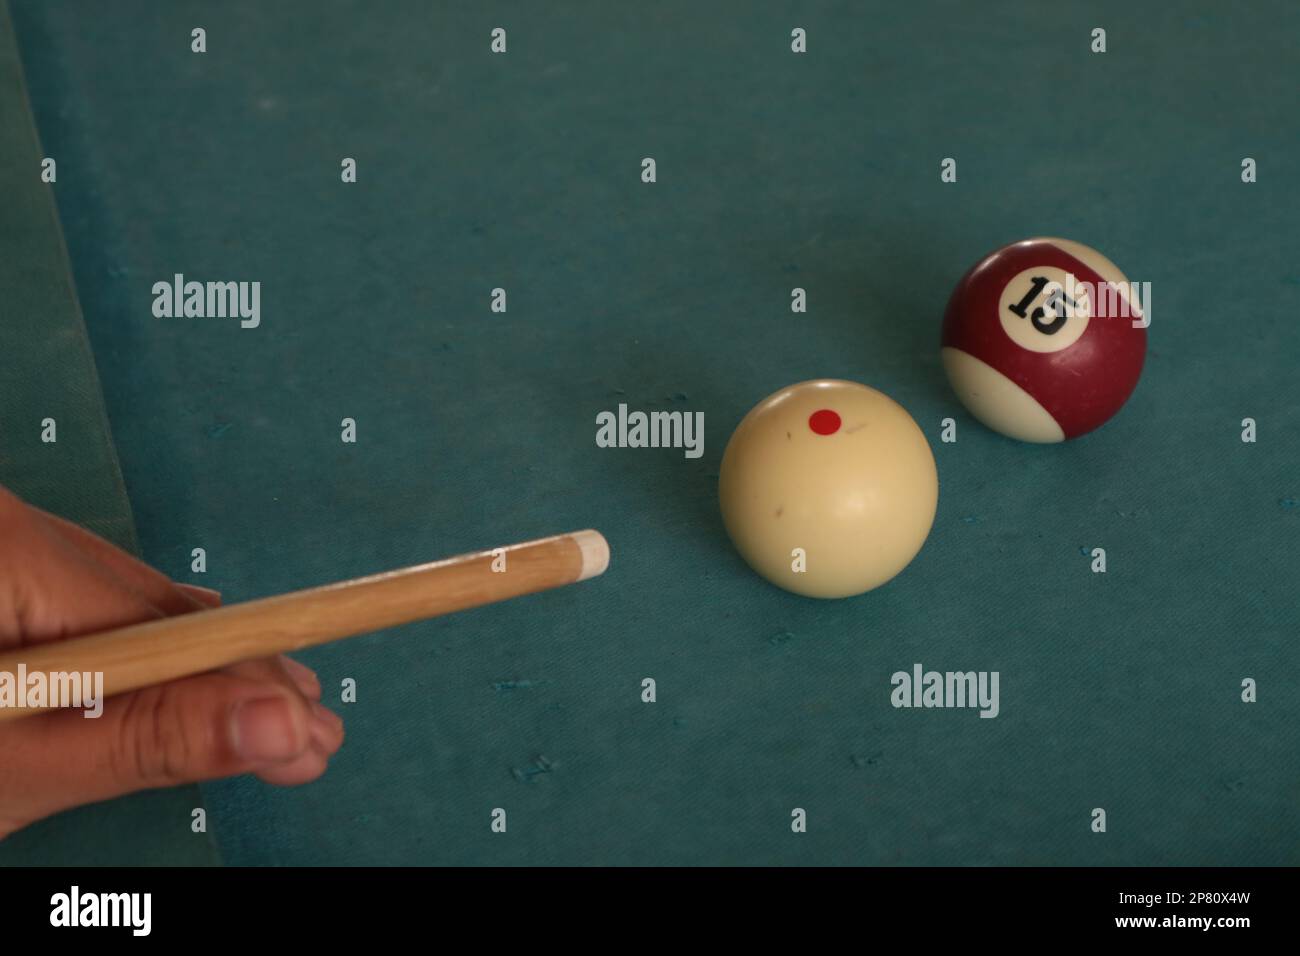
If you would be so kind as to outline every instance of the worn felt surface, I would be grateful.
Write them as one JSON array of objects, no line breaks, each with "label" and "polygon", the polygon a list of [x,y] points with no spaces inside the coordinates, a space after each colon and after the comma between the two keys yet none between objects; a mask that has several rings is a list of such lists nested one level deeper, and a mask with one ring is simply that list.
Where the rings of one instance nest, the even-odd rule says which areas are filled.
[{"label": "worn felt surface", "polygon": [[[1235,864],[1300,862],[1300,667],[1297,656],[1300,460],[1297,70],[1300,11],[1293,3],[1098,3],[714,4],[143,3],[12,0],[41,134],[59,164],[58,203],[145,556],[171,574],[222,589],[230,602],[571,528],[599,527],[614,549],[608,575],[577,587],[305,653],[329,689],[357,680],[345,746],[321,782],[289,791],[242,779],[204,787],[215,834],[227,863],[538,863]],[[929,544],[901,578],[864,598],[828,603],[788,596],[755,578],[728,547],[715,504],[716,472],[727,435],[748,408],[779,386],[820,375],[865,381],[903,402],[931,438],[941,474],[939,513]],[[1151,355],[1131,404],[1103,430],[1063,447],[1028,447],[986,432],[957,405],[938,364],[939,319],[951,285],[986,250],[1044,233],[1087,242],[1153,288]],[[262,327],[246,331],[229,319],[154,319],[150,286],[180,271],[190,279],[262,281]],[[913,666],[1001,672],[1001,714],[891,708],[889,675]],[[596,448],[594,416],[618,405],[705,412],[705,453]],[[31,346],[20,352],[29,379],[85,384],[90,373]],[[136,854],[138,833],[127,826],[99,834],[85,852]],[[78,466],[105,473],[107,452],[95,445]],[[509,53],[489,53],[489,30],[507,28]],[[791,27],[808,29],[809,53],[789,52]],[[1107,28],[1109,53],[1088,52],[1092,27]],[[808,289],[809,313],[790,314],[793,286]],[[189,575],[192,548],[207,549],[208,574]],[[340,183],[341,158],[358,159],[359,182]],[[940,183],[941,158],[958,159],[958,183]],[[1089,573],[1091,548],[1107,549],[1108,573]],[[489,313],[489,291],[508,290],[508,313]],[[208,53],[189,52],[194,26],[207,28]],[[1244,156],[1259,161],[1258,183],[1239,181]],[[1244,677],[1259,681],[1259,703],[1240,702]],[[358,421],[357,444],[339,442],[343,417]],[[658,160],[658,183],[639,182],[645,156]],[[808,833],[790,832],[792,808],[808,811]],[[640,702],[642,678],[656,678],[658,703]],[[1094,807],[1107,809],[1108,833],[1089,831]],[[1239,440],[1244,417],[1258,420],[1258,442]],[[507,834],[488,829],[496,807],[508,811]],[[959,441],[937,440],[950,415]]]},{"label": "worn felt surface", "polygon": [[[50,187],[40,182],[41,152],[28,106],[20,61],[6,7],[0,5],[0,262],[0,483],[35,505],[78,521],[127,550],[136,550],[135,531],[75,290]],[[216,861],[216,849],[209,836],[191,832],[191,810],[203,804],[197,787],[149,793],[62,814],[0,841],[0,865],[91,864],[202,864]],[[52,419],[55,442],[41,441]],[[6,724],[0,733],[22,732]]]}]

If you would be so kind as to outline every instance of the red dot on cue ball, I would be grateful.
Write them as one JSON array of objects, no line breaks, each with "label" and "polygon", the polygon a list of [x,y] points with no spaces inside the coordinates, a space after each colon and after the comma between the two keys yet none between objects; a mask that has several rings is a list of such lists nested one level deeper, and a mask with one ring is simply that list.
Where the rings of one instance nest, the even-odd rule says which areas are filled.
[{"label": "red dot on cue ball", "polygon": [[809,427],[815,433],[821,435],[828,435],[833,434],[839,430],[842,424],[840,416],[834,411],[829,409],[821,409],[814,412],[809,418]]}]

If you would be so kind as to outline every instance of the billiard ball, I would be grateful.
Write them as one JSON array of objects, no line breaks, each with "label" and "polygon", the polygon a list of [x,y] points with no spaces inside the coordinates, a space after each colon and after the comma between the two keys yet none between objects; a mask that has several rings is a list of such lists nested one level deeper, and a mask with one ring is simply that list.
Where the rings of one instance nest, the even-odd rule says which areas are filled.
[{"label": "billiard ball", "polygon": [[1116,266],[1096,250],[1064,239],[1036,238],[1008,245],[984,257],[957,284],[944,315],[941,356],[947,376],[960,400],[975,417],[993,430],[1021,441],[1047,443],[1078,437],[1102,425],[1118,411],[1135,389],[1146,353],[1146,331],[1139,300],[1130,296],[1130,284]]},{"label": "billiard ball", "polygon": [[870,591],[895,577],[919,552],[931,528],[937,507],[938,481],[935,460],[925,437],[908,412],[884,394],[861,384],[838,380],[814,380],[789,386],[764,399],[743,418],[725,447],[719,477],[720,504],[724,525],[737,550],[752,568],[774,584],[798,594],[822,598],[846,597]]}]

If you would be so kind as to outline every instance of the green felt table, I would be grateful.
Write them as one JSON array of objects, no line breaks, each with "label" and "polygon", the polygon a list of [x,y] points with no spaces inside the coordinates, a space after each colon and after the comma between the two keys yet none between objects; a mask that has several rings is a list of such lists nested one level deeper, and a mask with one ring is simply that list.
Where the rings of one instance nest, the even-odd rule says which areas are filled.
[{"label": "green felt table", "polygon": [[[3,27],[4,150],[4,483],[113,537],[177,579],[219,588],[230,603],[578,527],[600,528],[613,548],[608,574],[578,586],[306,651],[347,725],[347,742],[321,781],[286,791],[247,778],[137,797],[66,814],[0,843],[0,862],[304,864],[1291,864],[1300,863],[1300,571],[1299,121],[1295,110],[1300,10],[1293,2],[748,4],[113,3],[11,0]],[[758,579],[729,547],[716,506],[718,464],[729,433],[752,404],[781,386],[818,376],[864,381],[900,401],[928,435],[941,476],[938,512],[928,544],[904,574],[874,593],[840,602],[797,598]],[[984,430],[956,402],[938,361],[939,318],[957,277],[988,249],[1031,235],[1062,235],[1098,247],[1153,292],[1148,363],[1130,404],[1099,432],[1060,446],[1026,446]],[[1000,715],[891,707],[890,674],[914,666],[1000,673]],[[596,447],[596,415],[618,407],[704,413],[704,452]],[[196,281],[260,281],[261,320],[155,317],[152,286],[179,273]],[[55,450],[38,442],[46,413],[66,418]],[[210,833],[191,833],[190,809],[207,807]],[[39,181],[39,158],[57,160],[57,182]],[[807,290],[808,312],[791,312],[792,288]],[[807,53],[791,52],[792,29],[807,30]],[[1107,573],[1090,571],[1095,547],[1107,549]],[[1093,28],[1106,29],[1107,52],[1091,52]],[[357,160],[357,182],[342,182],[342,159]],[[191,52],[193,28],[206,29],[206,53]],[[490,50],[495,27],[506,29],[507,53]]]}]

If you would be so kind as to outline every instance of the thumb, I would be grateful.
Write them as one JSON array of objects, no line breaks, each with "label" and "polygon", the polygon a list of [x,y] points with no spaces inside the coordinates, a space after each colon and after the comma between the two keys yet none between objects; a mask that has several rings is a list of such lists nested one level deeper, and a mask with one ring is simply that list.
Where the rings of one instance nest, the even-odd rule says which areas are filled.
[{"label": "thumb", "polygon": [[0,782],[0,803],[12,828],[66,808],[139,790],[196,782],[250,772],[270,776],[282,784],[304,783],[325,771],[328,750],[313,730],[312,705],[292,689],[273,682],[253,680],[224,672],[214,672],[143,689],[105,701],[102,716],[88,720],[81,711],[62,711],[18,721],[5,728],[0,740],[0,762],[7,770]]}]

